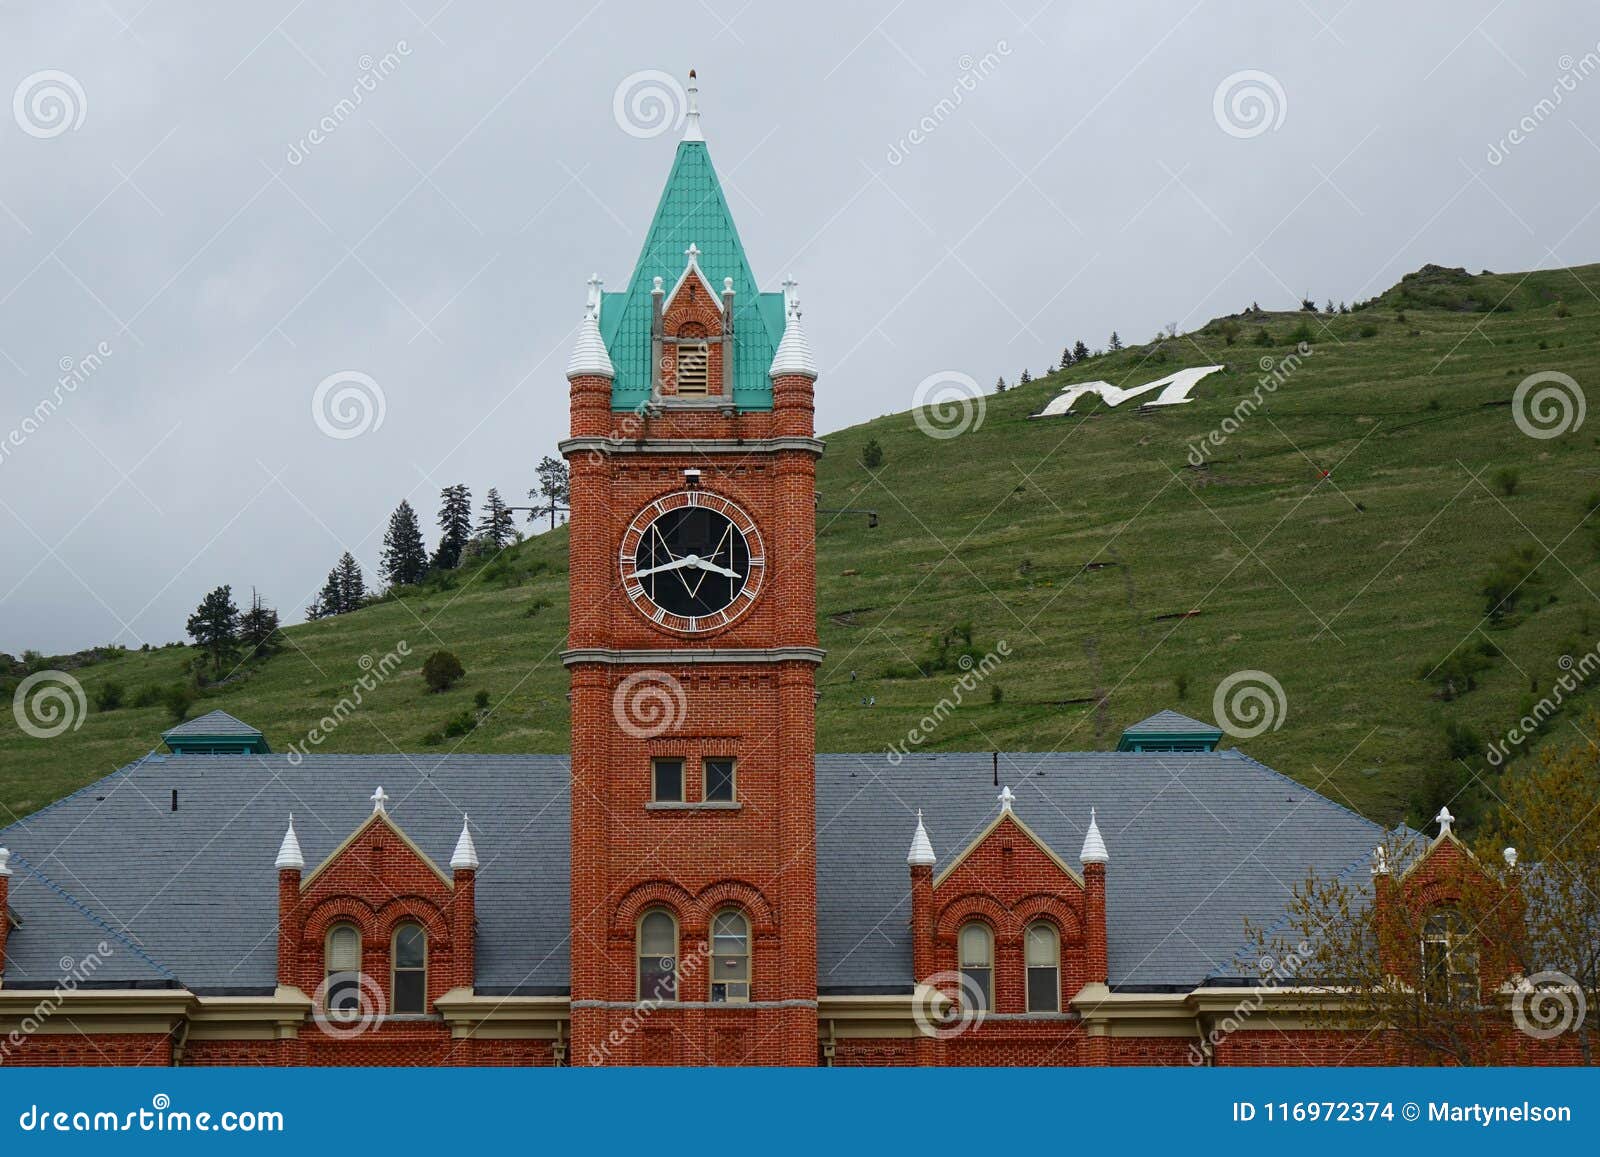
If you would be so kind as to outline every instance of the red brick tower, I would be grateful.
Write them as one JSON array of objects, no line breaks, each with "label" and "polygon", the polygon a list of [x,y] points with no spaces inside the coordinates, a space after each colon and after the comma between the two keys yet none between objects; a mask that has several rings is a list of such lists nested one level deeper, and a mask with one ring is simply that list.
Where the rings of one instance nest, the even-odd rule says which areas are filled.
[{"label": "red brick tower", "polygon": [[701,135],[691,73],[687,130],[627,290],[603,295],[595,278],[570,366],[572,436],[561,445],[571,469],[569,668],[572,706],[571,1063],[755,1063],[811,1065],[817,1061],[814,740],[815,670],[818,662],[813,542],[815,463],[823,447],[813,436],[813,365],[791,281],[782,294],[758,292]]}]

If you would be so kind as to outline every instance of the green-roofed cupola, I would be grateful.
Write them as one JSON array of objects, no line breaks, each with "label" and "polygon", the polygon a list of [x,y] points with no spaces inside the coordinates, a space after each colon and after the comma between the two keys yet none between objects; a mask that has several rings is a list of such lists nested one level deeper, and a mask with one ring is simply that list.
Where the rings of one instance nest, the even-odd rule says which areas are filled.
[{"label": "green-roofed cupola", "polygon": [[271,751],[263,735],[259,730],[223,711],[216,710],[186,722],[163,733],[163,740],[173,754],[267,754]]},{"label": "green-roofed cupola", "polygon": [[686,129],[626,290],[604,293],[598,305],[599,335],[612,368],[612,410],[633,410],[667,399],[668,404],[762,412],[772,408],[771,368],[785,329],[785,294],[760,293],[701,131],[694,72],[690,72]]},{"label": "green-roofed cupola", "polygon": [[1130,726],[1123,733],[1118,744],[1118,751],[1214,751],[1222,736],[1221,729],[1194,719],[1172,710],[1163,710]]}]

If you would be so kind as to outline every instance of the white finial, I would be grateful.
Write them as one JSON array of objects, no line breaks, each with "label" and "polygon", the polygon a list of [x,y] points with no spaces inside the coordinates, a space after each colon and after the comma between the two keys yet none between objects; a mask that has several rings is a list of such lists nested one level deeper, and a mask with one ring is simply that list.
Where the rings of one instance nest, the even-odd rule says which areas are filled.
[{"label": "white finial", "polygon": [[725,295],[734,293],[733,278],[730,276],[725,276],[723,284],[723,292]]},{"label": "white finial", "polygon": [[664,295],[664,281],[662,276],[658,275],[653,278],[652,290],[652,294],[656,296]]},{"label": "white finial", "polygon": [[[11,853],[7,848],[0,847],[0,877],[10,877],[13,873],[8,864]],[[4,914],[0,912],[0,919],[5,919]]]},{"label": "white finial", "polygon": [[933,866],[936,861],[930,839],[923,823],[921,809],[917,813],[917,825],[907,858],[908,866]]},{"label": "white finial", "polygon": [[1372,876],[1387,876],[1389,872],[1386,849],[1382,844],[1375,848],[1372,859],[1371,872]]},{"label": "white finial", "polygon": [[1518,862],[1518,850],[1514,847],[1509,846],[1503,849],[1503,858],[1508,868],[1515,869]]},{"label": "white finial", "polygon": [[1014,794],[1009,786],[1005,786],[999,794],[997,798],[1001,805],[1002,813],[1008,813],[1012,812],[1015,798]]},{"label": "white finial", "polygon": [[373,810],[374,814],[386,814],[386,804],[390,798],[384,791],[380,784],[373,794],[369,798],[373,804]]},{"label": "white finial", "polygon": [[450,861],[451,870],[476,870],[480,865],[468,824],[468,818],[464,813],[462,829]]},{"label": "white finial", "polygon": [[784,331],[769,371],[769,377],[775,378],[786,375],[806,376],[814,380],[818,375],[816,364],[801,322],[801,310],[796,281],[791,277],[783,282],[786,321]]},{"label": "white finial", "polygon": [[599,329],[599,321],[603,297],[603,281],[595,274],[587,282],[588,289],[585,310],[578,337],[569,360],[566,372],[569,379],[582,376],[614,377],[615,371]]},{"label": "white finial", "polygon": [[303,870],[305,865],[302,852],[293,823],[292,812],[289,817],[288,827],[281,844],[275,862],[275,868],[279,870]]},{"label": "white finial", "polygon": [[685,251],[688,266],[693,267],[698,269],[698,258],[702,251],[699,248],[696,243],[691,242]]},{"label": "white finial", "polygon": [[689,83],[686,90],[687,104],[685,133],[682,139],[686,141],[703,141],[698,104],[698,89],[696,71],[691,69],[689,75]]},{"label": "white finial", "polygon": [[1450,812],[1447,806],[1442,806],[1435,819],[1440,828],[1439,836],[1442,838],[1451,834],[1452,825],[1456,818]]},{"label": "white finial", "polygon": [[1084,864],[1098,863],[1103,864],[1109,862],[1109,855],[1096,821],[1095,808],[1091,808],[1091,820],[1086,833],[1080,854],[1080,862]]}]

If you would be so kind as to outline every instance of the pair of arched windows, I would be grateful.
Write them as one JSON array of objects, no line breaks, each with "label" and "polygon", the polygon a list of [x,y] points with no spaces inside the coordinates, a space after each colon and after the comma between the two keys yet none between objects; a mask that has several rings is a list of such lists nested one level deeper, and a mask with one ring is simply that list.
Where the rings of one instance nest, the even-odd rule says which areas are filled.
[{"label": "pair of arched windows", "polygon": [[[690,979],[680,967],[677,921],[670,911],[653,908],[641,917],[637,929],[637,998],[641,1001],[675,1001],[680,999],[681,982]],[[751,970],[751,939],[748,919],[738,909],[723,909],[713,916],[710,928],[710,968],[708,998],[711,1003],[741,1003],[750,1000]]]},{"label": "pair of arched windows", "polygon": [[[1024,953],[1026,1008],[1027,1012],[1058,1012],[1060,1008],[1060,944],[1057,929],[1048,921],[1040,920],[1029,924],[1024,931]],[[962,925],[958,933],[959,968],[962,978],[962,1003],[977,1010],[989,1010],[994,1008],[994,980],[995,964],[993,932],[988,924],[974,919]]]},{"label": "pair of arched windows", "polygon": [[[328,929],[325,940],[325,1009],[331,1017],[354,1019],[362,1016],[362,944],[360,931],[353,923],[339,923]],[[427,974],[427,935],[421,924],[408,920],[398,926],[391,937],[388,1012],[392,1015],[418,1015],[426,1012]]]}]

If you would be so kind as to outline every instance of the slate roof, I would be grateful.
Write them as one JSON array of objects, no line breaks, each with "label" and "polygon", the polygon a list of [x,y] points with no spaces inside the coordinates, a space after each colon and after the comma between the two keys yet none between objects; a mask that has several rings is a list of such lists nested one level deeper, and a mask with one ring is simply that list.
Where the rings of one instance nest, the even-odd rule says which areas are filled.
[{"label": "slate roof", "polygon": [[734,402],[742,409],[771,409],[771,387],[767,374],[785,326],[783,293],[760,293],[704,141],[686,140],[679,143],[675,159],[626,291],[605,293],[600,316],[600,330],[614,367],[612,409],[632,409],[647,401],[650,393],[652,286],[654,276],[661,276],[668,292],[686,268],[685,251],[692,242],[701,250],[698,262],[710,285],[720,294],[725,276],[734,278],[735,371]]},{"label": "slate roof", "polygon": [[163,733],[163,738],[206,737],[224,737],[261,738],[262,732],[222,710],[216,710],[185,722]]},{"label": "slate roof", "polygon": [[[566,756],[308,755],[295,767],[287,755],[151,755],[1,831],[0,844],[13,850],[10,904],[24,922],[10,937],[4,980],[8,987],[50,986],[60,974],[62,957],[80,959],[104,940],[112,949],[97,982],[178,983],[200,992],[267,992],[275,983],[276,888],[273,862],[291,811],[310,871],[372,812],[368,796],[380,782],[390,797],[389,816],[443,869],[467,812],[482,863],[478,885],[478,989],[487,992],[564,993],[569,982],[569,770]],[[1017,793],[1016,812],[1069,863],[1075,864],[1092,805],[1109,850],[1108,903],[1111,979],[1114,985],[1190,987],[1233,968],[1243,941],[1243,915],[1270,924],[1308,867],[1335,872],[1363,862],[1383,835],[1381,828],[1234,750],[1229,752],[1000,754],[1000,776]],[[883,753],[817,755],[819,989],[824,993],[908,991],[912,980],[906,851],[921,806],[941,869],[993,818],[997,807],[990,754],[914,754],[892,767]]]},{"label": "slate roof", "polygon": [[1220,730],[1217,726],[1199,721],[1170,709],[1164,709],[1126,728],[1124,734],[1138,734],[1142,733],[1216,735]]}]

